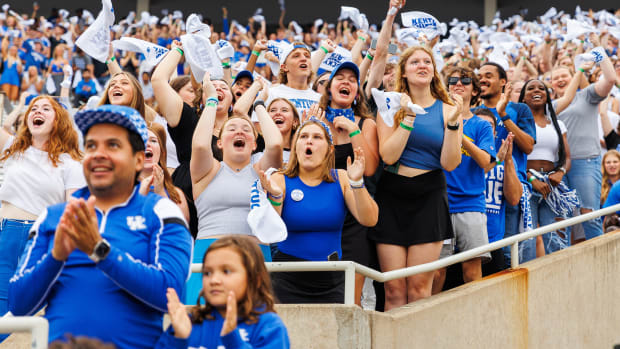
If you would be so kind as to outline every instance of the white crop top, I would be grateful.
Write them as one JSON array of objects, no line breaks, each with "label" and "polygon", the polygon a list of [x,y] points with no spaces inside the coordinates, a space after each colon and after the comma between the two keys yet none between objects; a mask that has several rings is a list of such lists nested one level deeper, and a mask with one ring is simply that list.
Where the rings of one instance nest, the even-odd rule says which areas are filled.
[{"label": "white crop top", "polygon": [[[527,158],[529,160],[544,160],[556,163],[559,161],[559,143],[556,131],[552,123],[548,124],[542,128],[536,125],[536,143],[532,151]],[[562,134],[565,134],[567,131],[566,127],[562,121],[558,120],[559,127]]]},{"label": "white crop top", "polygon": [[[48,206],[66,201],[66,190],[77,189],[86,186],[81,163],[72,159],[68,154],[60,154],[58,167],[54,167],[48,157],[48,153],[31,146],[22,154],[12,156],[4,162],[4,180],[0,189],[0,200],[8,202],[19,208],[35,215],[40,215]],[[10,147],[15,138],[11,137],[7,141],[3,151]]]}]

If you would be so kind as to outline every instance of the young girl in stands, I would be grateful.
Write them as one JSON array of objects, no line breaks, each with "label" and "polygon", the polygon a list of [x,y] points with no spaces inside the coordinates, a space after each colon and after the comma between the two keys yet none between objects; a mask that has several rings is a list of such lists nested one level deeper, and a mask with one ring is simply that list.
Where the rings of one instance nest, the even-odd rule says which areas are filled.
[{"label": "young girl in stands", "polygon": [[174,289],[168,288],[168,311],[172,324],[157,343],[156,348],[186,348],[190,347],[215,348],[289,348],[290,344],[286,327],[274,309],[274,299],[271,288],[270,278],[265,266],[261,251],[251,239],[243,236],[230,236],[219,239],[210,246],[204,255],[201,297],[205,299],[205,305],[198,304],[193,307],[189,316]]}]

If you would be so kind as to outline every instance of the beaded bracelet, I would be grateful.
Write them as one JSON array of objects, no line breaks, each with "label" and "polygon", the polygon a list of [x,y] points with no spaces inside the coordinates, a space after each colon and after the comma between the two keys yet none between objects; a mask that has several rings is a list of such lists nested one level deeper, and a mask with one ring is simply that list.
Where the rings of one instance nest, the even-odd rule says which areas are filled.
[{"label": "beaded bracelet", "polygon": [[274,200],[278,200],[282,198],[283,196],[282,192],[281,194],[276,196],[274,195],[269,192],[267,192],[267,197],[273,198]]}]

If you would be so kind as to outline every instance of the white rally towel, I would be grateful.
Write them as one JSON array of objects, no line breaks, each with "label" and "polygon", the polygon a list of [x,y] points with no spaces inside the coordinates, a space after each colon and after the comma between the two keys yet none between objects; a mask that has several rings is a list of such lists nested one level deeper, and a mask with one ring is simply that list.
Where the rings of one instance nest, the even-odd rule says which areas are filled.
[{"label": "white rally towel", "polygon": [[112,41],[113,49],[127,51],[143,53],[144,54],[146,67],[150,67],[151,69],[157,65],[164,57],[169,50],[166,48],[153,43],[138,39],[129,37],[122,37],[121,39]]},{"label": "white rally towel", "polygon": [[275,62],[268,60],[267,62],[270,67],[273,74],[278,76],[279,72],[280,66],[283,63],[285,51],[290,53],[292,45],[287,43],[284,41],[278,42],[273,40],[269,40],[267,44],[268,51],[272,52],[279,62]]},{"label": "white rally towel", "polygon": [[339,19],[350,19],[353,23],[357,29],[361,29],[367,32],[369,28],[369,24],[365,14],[361,13],[358,8],[347,6],[341,6],[341,13]]},{"label": "white rally towel", "polygon": [[51,74],[50,76],[47,77],[45,86],[47,91],[47,94],[51,95],[55,93],[57,89],[56,88],[54,81],[52,78]]},{"label": "white rally towel", "polygon": [[429,40],[433,39],[436,35],[445,35],[447,31],[447,26],[443,25],[436,18],[429,14],[424,12],[418,11],[412,11],[408,12],[401,13],[401,19],[403,26],[408,27],[415,28],[421,31]]},{"label": "white rally towel", "polygon": [[342,63],[348,61],[352,61],[352,53],[348,50],[338,45],[335,50],[327,55],[323,60],[319,68],[331,72],[335,68]]},{"label": "white rally towel", "polygon": [[75,44],[82,49],[85,53],[103,63],[105,63],[109,55],[110,35],[110,29],[113,24],[115,19],[114,10],[111,3],[111,0],[102,0],[102,10],[99,14],[94,22],[80,36],[76,41]]},{"label": "white rally towel", "polygon": [[218,40],[214,46],[214,47],[219,58],[222,60],[229,58],[232,58],[234,55],[234,49],[230,43],[228,41],[224,40]]},{"label": "white rally towel", "polygon": [[[371,92],[377,106],[378,112],[387,126],[393,127],[394,123],[394,118],[396,114],[400,109],[401,92],[386,92],[372,87]],[[427,112],[420,106],[409,101],[408,106],[416,115],[423,115]]]},{"label": "white rally towel", "polygon": [[287,228],[280,215],[275,210],[269,201],[261,185],[260,180],[256,180],[251,187],[250,211],[248,214],[247,221],[254,235],[263,243],[267,244],[280,242],[287,238]]},{"label": "white rally towel", "polygon": [[184,49],[185,57],[191,68],[193,75],[197,82],[202,82],[205,72],[209,72],[212,78],[217,79],[221,79],[224,75],[220,60],[212,46],[210,40],[210,31],[209,26],[201,22],[197,15],[191,14],[188,18],[186,23],[187,33],[181,36],[181,41]]},{"label": "white rally towel", "polygon": [[567,30],[566,39],[571,40],[576,38],[582,35],[588,34],[596,31],[594,27],[588,23],[584,21],[575,20],[569,19],[567,22]]}]

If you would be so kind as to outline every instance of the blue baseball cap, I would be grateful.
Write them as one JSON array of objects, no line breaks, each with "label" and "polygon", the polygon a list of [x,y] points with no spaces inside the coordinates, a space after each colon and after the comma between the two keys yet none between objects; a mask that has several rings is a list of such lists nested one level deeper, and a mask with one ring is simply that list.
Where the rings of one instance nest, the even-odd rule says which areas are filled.
[{"label": "blue baseball cap", "polygon": [[331,81],[338,71],[344,69],[349,69],[353,71],[356,76],[358,81],[358,86],[360,83],[359,79],[360,75],[360,74],[358,66],[354,63],[350,61],[345,61],[340,64],[334,68],[331,73],[329,79]]},{"label": "blue baseball cap", "polygon": [[145,145],[145,149],[148,139],[148,131],[146,123],[144,119],[138,111],[130,107],[117,105],[103,105],[93,109],[84,110],[77,113],[74,118],[77,125],[84,136],[93,125],[106,123],[109,124],[114,124],[125,128],[129,131],[137,133],[141,137]]},{"label": "blue baseball cap", "polygon": [[252,73],[250,71],[246,70],[242,70],[236,75],[234,80],[233,85],[237,83],[239,79],[244,78],[249,78],[251,82],[254,82],[254,78]]}]

